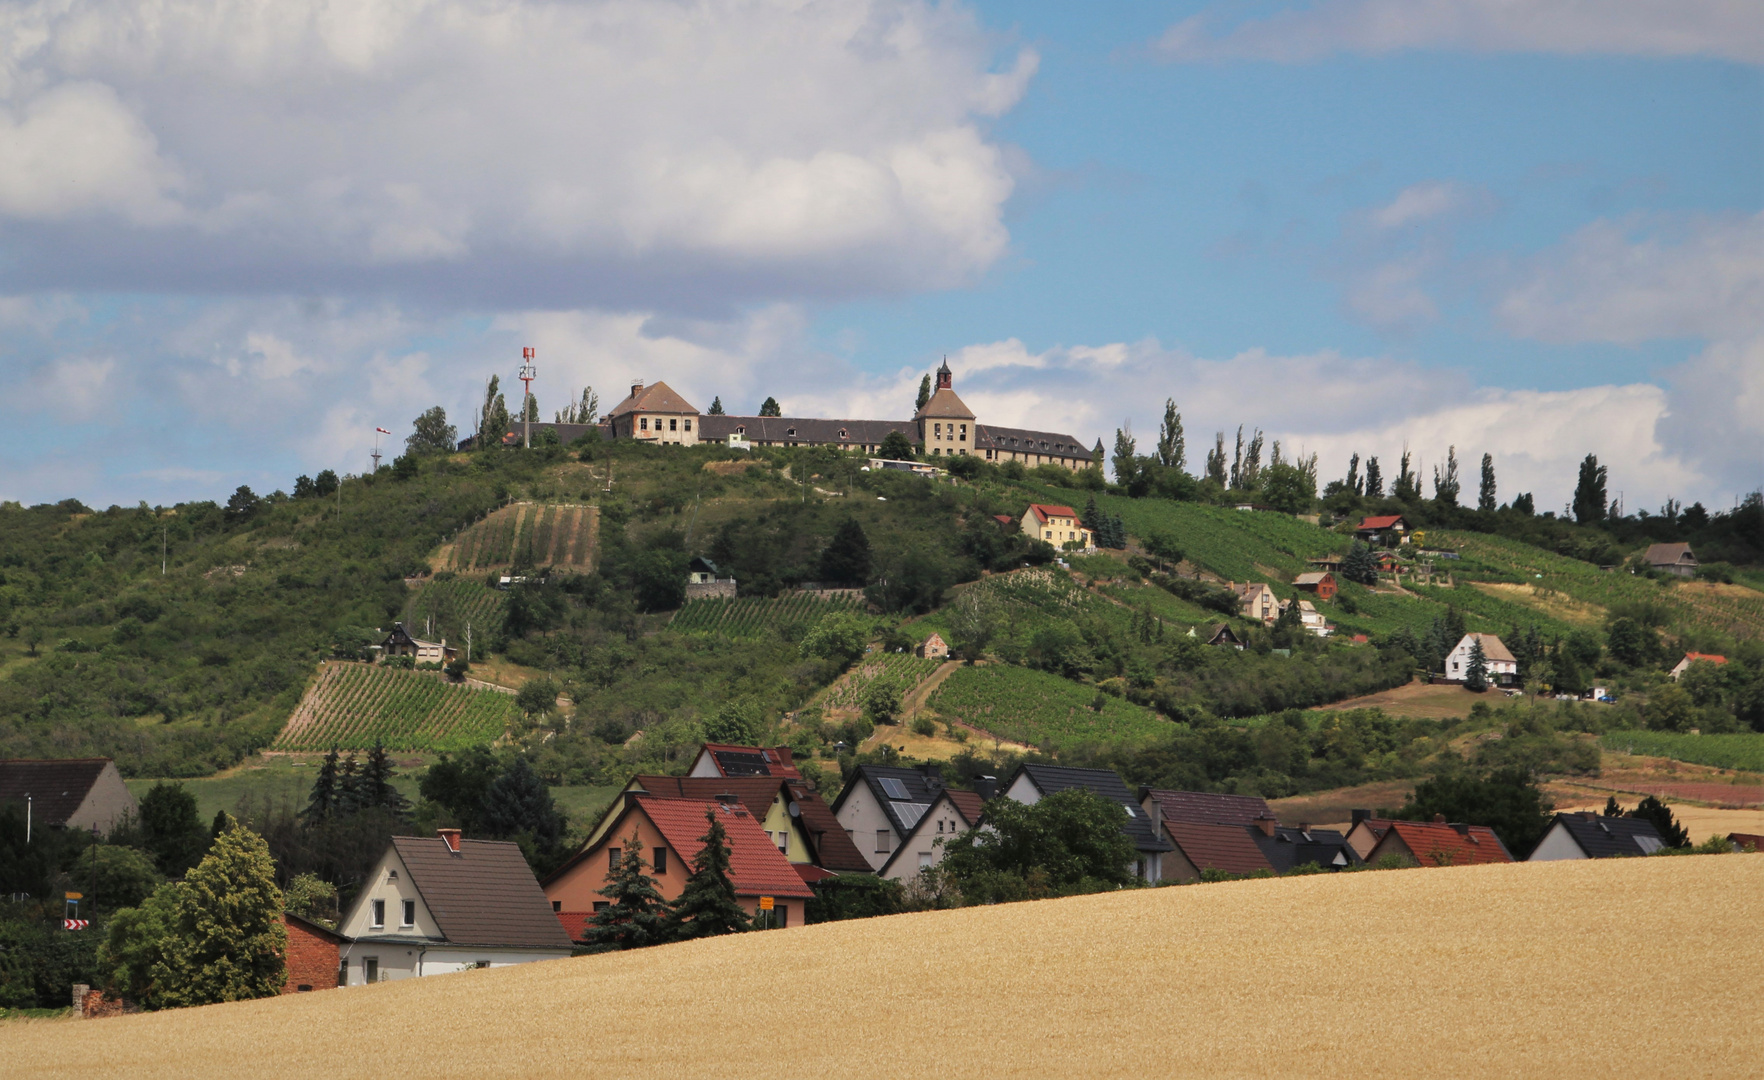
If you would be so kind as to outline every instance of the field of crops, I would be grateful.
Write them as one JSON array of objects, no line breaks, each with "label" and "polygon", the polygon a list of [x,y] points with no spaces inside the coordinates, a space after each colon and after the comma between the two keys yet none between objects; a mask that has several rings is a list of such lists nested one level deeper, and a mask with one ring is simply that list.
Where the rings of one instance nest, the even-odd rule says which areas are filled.
[{"label": "field of crops", "polygon": [[277,739],[273,750],[369,749],[378,740],[391,750],[456,750],[487,743],[501,736],[516,713],[513,695],[449,682],[437,673],[392,669],[351,662],[327,662]]},{"label": "field of crops", "polygon": [[858,610],[859,604],[843,598],[825,599],[807,594],[791,594],[773,598],[707,598],[687,601],[669,622],[670,629],[684,633],[713,633],[735,638],[751,638],[775,633],[787,625],[808,626],[834,610]]},{"label": "field of crops", "polygon": [[1764,771],[1764,733],[1713,734],[1709,735],[1650,731],[1617,731],[1605,733],[1600,742],[1607,751],[1662,757],[1720,768]]},{"label": "field of crops", "polygon": [[523,565],[537,568],[562,567],[591,570],[598,523],[598,507],[571,505],[545,505],[523,502],[503,507],[465,529],[441,549],[437,569],[467,571]]},{"label": "field of crops", "polygon": [[456,578],[449,580],[428,582],[415,592],[406,606],[402,619],[409,633],[427,640],[445,640],[464,649],[466,629],[469,623],[476,640],[481,641],[494,628],[501,625],[504,594],[485,585],[478,579]]},{"label": "field of crops", "polygon": [[1092,711],[1097,691],[1054,675],[1013,665],[989,664],[955,670],[930,697],[928,708],[944,718],[957,720],[1005,738],[1052,750],[1073,743],[1135,738],[1169,731],[1169,724],[1151,711],[1116,697],[1104,695],[1102,712]]},{"label": "field of crops", "polygon": [[942,664],[939,660],[922,658],[909,653],[880,653],[867,656],[843,677],[830,686],[819,702],[828,709],[859,709],[862,692],[875,681],[885,678],[893,682],[904,695],[935,671]]}]

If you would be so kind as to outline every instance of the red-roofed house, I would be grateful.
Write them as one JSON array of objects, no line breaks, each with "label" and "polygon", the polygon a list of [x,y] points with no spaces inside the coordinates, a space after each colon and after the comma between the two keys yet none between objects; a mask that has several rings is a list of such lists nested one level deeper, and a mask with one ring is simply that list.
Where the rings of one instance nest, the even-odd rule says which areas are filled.
[{"label": "red-roofed house", "polygon": [[709,827],[708,814],[715,814],[722,823],[730,846],[730,877],[740,904],[752,914],[759,912],[761,897],[774,898],[773,926],[802,925],[812,891],[751,813],[735,800],[654,797],[633,791],[623,793],[623,806],[610,827],[541,883],[548,900],[576,941],[590,914],[609,903],[598,891],[606,886],[608,873],[617,866],[629,837],[635,832],[644,845],[643,855],[660,894],[670,902],[680,896]]},{"label": "red-roofed house", "polygon": [[1675,681],[1694,663],[1703,662],[1718,665],[1723,665],[1728,661],[1724,656],[1716,654],[1705,654],[1688,651],[1669,673]]},{"label": "red-roofed house", "polygon": [[1409,530],[1405,519],[1400,515],[1365,516],[1362,521],[1355,529],[1355,536],[1371,544],[1385,543],[1394,546],[1402,543]]},{"label": "red-roofed house", "polygon": [[1506,863],[1515,861],[1495,833],[1488,827],[1446,822],[1437,814],[1433,822],[1392,821],[1380,822],[1387,830],[1365,857],[1367,862],[1374,862],[1387,855],[1394,855],[1406,862],[1425,867],[1456,866],[1486,863]]},{"label": "red-roofed house", "polygon": [[787,746],[763,747],[705,743],[688,772],[689,777],[698,778],[720,776],[734,778],[761,776],[780,776],[789,783],[802,827],[808,835],[815,853],[815,865],[836,872],[870,872],[872,867],[855,845],[819,793],[809,789],[807,782],[794,764],[791,750]]},{"label": "red-roofed house", "polygon": [[1030,504],[1021,521],[1021,529],[1024,535],[1043,540],[1060,550],[1068,543],[1077,543],[1087,550],[1094,547],[1092,531],[1083,524],[1075,510],[1068,506],[1039,504]]},{"label": "red-roofed house", "polygon": [[1241,825],[1217,825],[1165,820],[1164,831],[1177,850],[1163,854],[1163,880],[1191,881],[1199,878],[1204,870],[1213,870],[1242,875],[1265,871],[1271,873],[1274,869],[1252,838],[1249,829]]}]

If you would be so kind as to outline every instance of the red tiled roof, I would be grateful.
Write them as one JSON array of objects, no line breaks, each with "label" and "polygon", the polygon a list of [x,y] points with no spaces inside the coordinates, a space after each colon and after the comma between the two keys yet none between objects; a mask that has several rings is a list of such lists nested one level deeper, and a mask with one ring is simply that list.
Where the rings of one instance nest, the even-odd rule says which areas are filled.
[{"label": "red tiled roof", "polygon": [[637,775],[631,781],[651,796],[715,801],[720,795],[731,794],[757,820],[763,822],[781,790],[788,790],[787,782],[781,777],[692,777]]},{"label": "red tiled roof", "polygon": [[575,911],[561,911],[554,913],[573,943],[585,940],[589,921],[593,916],[593,912]]},{"label": "red tiled roof", "polygon": [[792,753],[788,747],[781,746],[768,748],[764,747],[727,744],[713,744],[708,742],[702,745],[701,752],[710,752],[714,764],[716,753],[726,752],[755,755],[763,758],[770,775],[795,780],[802,779],[800,772],[794,765]]},{"label": "red tiled roof", "polygon": [[1183,822],[1168,822],[1165,827],[1169,837],[1198,870],[1215,869],[1236,874],[1246,874],[1263,870],[1271,871],[1272,867],[1251,837],[1247,828],[1240,825],[1218,825]]},{"label": "red tiled roof", "polygon": [[829,877],[838,876],[835,872],[807,863],[797,863],[792,865],[805,884],[811,885],[815,882]]},{"label": "red tiled roof", "polygon": [[672,847],[684,864],[689,865],[703,846],[700,839],[708,830],[707,811],[717,813],[726,831],[731,852],[730,877],[738,895],[810,898],[814,894],[750,813],[735,806],[726,806],[712,800],[663,798],[637,795],[635,801]]},{"label": "red tiled roof", "polygon": [[1045,523],[1049,517],[1070,517],[1077,521],[1079,516],[1074,509],[1068,506],[1058,505],[1036,504],[1032,503],[1029,507],[1030,511],[1034,512],[1039,520]]},{"label": "red tiled roof", "polygon": [[1390,528],[1402,519],[1402,515],[1365,516],[1356,530],[1381,529]]},{"label": "red tiled roof", "polygon": [[1729,842],[1743,847],[1750,846],[1756,851],[1764,852],[1764,835],[1741,833],[1729,833],[1727,837]]},{"label": "red tiled roof", "polygon": [[1705,654],[1694,652],[1687,652],[1684,657],[1684,661],[1691,662],[1701,661],[1720,665],[1727,662],[1726,656],[1714,654]]},{"label": "red tiled roof", "polygon": [[1463,826],[1434,822],[1389,821],[1387,834],[1380,841],[1380,849],[1389,843],[1392,835],[1396,835],[1423,866],[1449,866],[1513,862],[1512,858],[1491,829],[1485,826]]},{"label": "red tiled roof", "polygon": [[983,800],[977,793],[963,790],[946,789],[945,793],[957,810],[971,827],[978,823],[982,812]]}]

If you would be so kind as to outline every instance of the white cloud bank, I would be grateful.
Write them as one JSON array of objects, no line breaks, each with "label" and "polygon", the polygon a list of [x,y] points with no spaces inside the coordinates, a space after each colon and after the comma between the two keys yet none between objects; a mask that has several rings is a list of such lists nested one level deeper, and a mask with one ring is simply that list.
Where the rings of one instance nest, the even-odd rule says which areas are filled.
[{"label": "white cloud bank", "polygon": [[1750,63],[1764,62],[1764,23],[1755,0],[1324,0],[1222,28],[1218,17],[1206,12],[1174,24],[1153,46],[1158,55],[1174,61],[1248,59],[1290,63],[1308,61],[1340,53],[1374,55],[1411,50],[1631,55],[1649,57],[1705,56]]}]

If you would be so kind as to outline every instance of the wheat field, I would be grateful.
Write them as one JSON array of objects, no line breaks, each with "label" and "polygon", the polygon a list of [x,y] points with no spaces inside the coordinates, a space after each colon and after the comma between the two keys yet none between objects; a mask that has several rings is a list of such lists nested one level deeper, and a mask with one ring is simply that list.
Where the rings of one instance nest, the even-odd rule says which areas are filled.
[{"label": "wheat field", "polygon": [[0,1074],[8,1076],[257,1077],[307,1076],[520,1077],[1128,1077],[1733,1077],[1764,1076],[1764,935],[1764,857],[1736,855],[1491,866],[1244,881],[814,926],[626,954],[566,960],[262,1001],[97,1021],[19,1022],[0,1027]]}]

